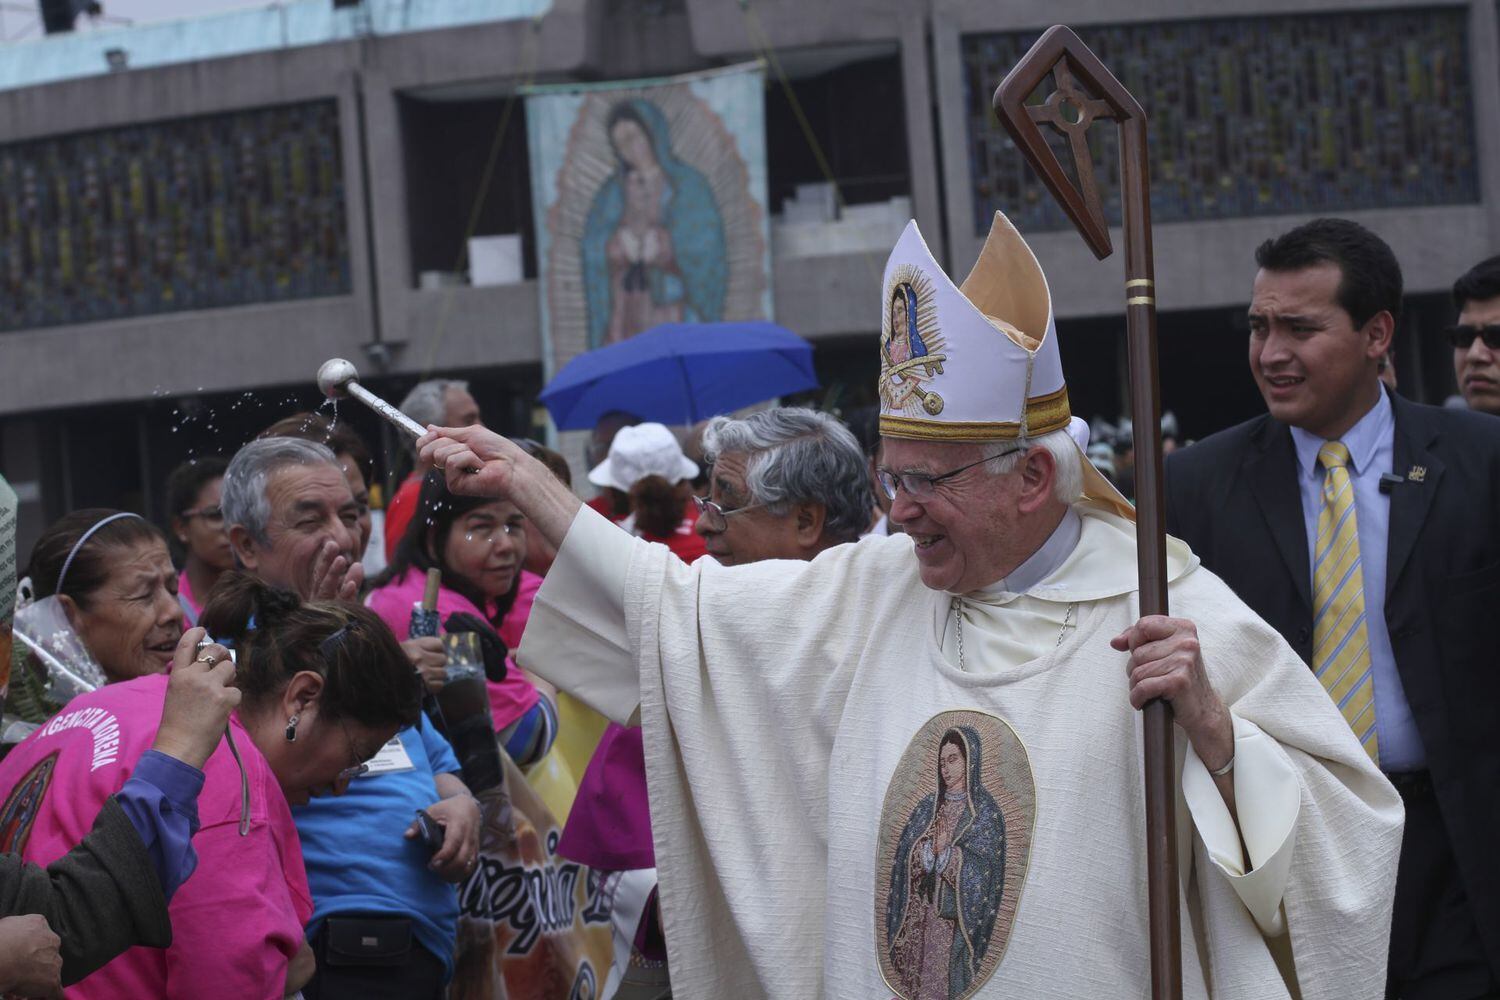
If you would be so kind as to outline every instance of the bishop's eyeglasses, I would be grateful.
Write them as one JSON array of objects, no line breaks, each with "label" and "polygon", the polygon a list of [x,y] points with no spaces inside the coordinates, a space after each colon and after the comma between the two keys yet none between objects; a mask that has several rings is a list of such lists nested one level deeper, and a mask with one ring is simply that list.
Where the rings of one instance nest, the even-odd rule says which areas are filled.
[{"label": "bishop's eyeglasses", "polygon": [[876,478],[888,499],[896,500],[898,487],[914,500],[923,501],[930,499],[935,495],[937,484],[952,478],[969,469],[1023,450],[1023,447],[1015,447],[970,463],[944,473],[933,475],[911,472],[898,473],[884,468],[877,469]]}]

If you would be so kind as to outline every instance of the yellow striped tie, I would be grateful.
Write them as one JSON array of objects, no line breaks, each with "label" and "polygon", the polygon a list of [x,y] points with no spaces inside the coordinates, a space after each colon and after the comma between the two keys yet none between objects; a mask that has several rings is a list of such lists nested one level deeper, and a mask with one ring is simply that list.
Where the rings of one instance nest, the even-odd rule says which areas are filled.
[{"label": "yellow striped tie", "polygon": [[1322,505],[1318,516],[1314,568],[1314,671],[1371,757],[1379,763],[1373,694],[1373,672],[1369,649],[1361,563],[1353,488],[1347,465],[1351,457],[1345,444],[1332,440],[1321,447],[1318,457],[1325,471],[1322,487]]}]

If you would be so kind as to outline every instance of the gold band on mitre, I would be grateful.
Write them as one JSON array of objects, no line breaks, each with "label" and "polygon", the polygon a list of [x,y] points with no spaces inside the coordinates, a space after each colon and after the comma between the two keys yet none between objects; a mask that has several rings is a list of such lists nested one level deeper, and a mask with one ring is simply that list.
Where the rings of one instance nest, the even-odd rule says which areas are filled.
[{"label": "gold band on mitre", "polygon": [[[913,440],[968,441],[1015,440],[1022,436],[1022,424],[1018,421],[988,422],[961,422],[932,420],[883,414],[879,417],[879,431],[882,436]],[[1065,385],[1054,392],[1028,399],[1025,407],[1026,437],[1033,437],[1068,427],[1072,415]]]}]

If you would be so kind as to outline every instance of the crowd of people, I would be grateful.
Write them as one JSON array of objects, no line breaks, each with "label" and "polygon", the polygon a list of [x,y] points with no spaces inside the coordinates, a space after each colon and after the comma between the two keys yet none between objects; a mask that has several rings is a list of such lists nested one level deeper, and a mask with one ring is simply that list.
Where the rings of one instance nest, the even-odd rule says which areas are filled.
[{"label": "crowd of people", "polygon": [[[465,382],[424,381],[400,405],[429,431],[381,518],[371,518],[375,457],[348,424],[294,412],[226,456],[194,458],[168,476],[164,527],[126,510],[73,510],[46,528],[30,553],[15,627],[31,652],[12,678],[12,708],[33,723],[0,761],[0,993],[84,997],[457,997],[465,900],[487,882],[481,842],[511,816],[480,805],[510,782],[571,777],[545,848],[592,873],[611,933],[611,961],[588,981],[536,986],[546,997],[1141,996],[1147,988],[1138,707],[1161,697],[1177,715],[1185,996],[1500,998],[1500,866],[1490,849],[1500,796],[1500,673],[1477,625],[1500,592],[1500,256],[1459,278],[1449,339],[1465,408],[1421,406],[1385,384],[1403,290],[1398,262],[1377,235],[1342,219],[1312,221],[1258,247],[1250,282],[1248,361],[1267,413],[1190,445],[1164,421],[1171,618],[1137,616],[1132,429],[1071,415],[1042,273],[1018,234],[998,216],[989,246],[961,291],[931,258],[913,224],[891,255],[885,302],[944,292],[928,311],[944,333],[947,370],[884,354],[880,406],[847,417],[789,406],[715,418],[686,435],[623,411],[604,415],[590,440],[586,504],[557,451],[490,432]],[[912,333],[887,315],[881,342]]]}]

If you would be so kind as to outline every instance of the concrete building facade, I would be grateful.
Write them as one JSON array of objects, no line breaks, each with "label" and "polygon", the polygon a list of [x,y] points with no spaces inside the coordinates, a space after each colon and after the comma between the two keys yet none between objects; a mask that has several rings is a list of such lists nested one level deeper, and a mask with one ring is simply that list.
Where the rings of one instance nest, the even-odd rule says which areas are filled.
[{"label": "concrete building facade", "polygon": [[[423,287],[422,272],[456,269],[472,219],[481,233],[530,230],[521,88],[530,83],[654,76],[766,58],[772,213],[795,184],[828,180],[812,162],[830,162],[846,203],[904,195],[934,250],[957,272],[976,257],[988,207],[1044,215],[1032,188],[1010,204],[993,175],[998,127],[976,145],[983,107],[999,78],[985,63],[1058,21],[1114,48],[1106,58],[1126,83],[1154,50],[1203,59],[1196,118],[1159,94],[1139,94],[1157,129],[1181,142],[1181,216],[1158,210],[1155,246],[1166,402],[1185,401],[1188,433],[1206,433],[1249,414],[1256,402],[1243,361],[1243,318],[1255,243],[1315,214],[1340,214],[1368,224],[1391,242],[1405,268],[1410,307],[1397,360],[1405,392],[1432,401],[1452,390],[1446,351],[1433,335],[1445,319],[1445,292],[1459,273],[1500,247],[1500,33],[1494,1],[1322,0],[1314,12],[1295,0],[1150,0],[1108,5],[1077,0],[906,0],[566,0],[516,4],[506,20],[480,12],[453,24],[392,14],[402,4],[369,0],[363,21],[337,22],[327,37],[183,62],[151,57],[151,38],[132,62],[133,30],[87,35],[125,53],[125,71],[77,70],[28,52],[37,69],[0,79],[0,154],[57,137],[326,104],[333,115],[341,227],[334,284],[228,305],[69,320],[70,303],[58,307],[60,320],[0,330],[0,469],[21,488],[26,535],[66,509],[98,502],[157,512],[154,491],[165,469],[208,441],[204,430],[245,435],[281,414],[240,411],[244,393],[309,406],[313,371],[331,355],[357,359],[374,387],[396,395],[424,373],[470,373],[485,381],[490,423],[509,431],[530,430],[542,356],[534,262],[520,283]],[[1076,233],[1045,223],[1025,230],[1050,276],[1069,375],[1086,415],[1120,412],[1121,263],[1095,261]],[[857,381],[874,373],[869,349],[883,249],[773,257],[775,319],[818,343],[824,373]],[[1310,151],[1324,180],[1283,203],[1286,171],[1255,188],[1232,175],[1242,142],[1262,115]],[[1308,71],[1317,85],[1272,95],[1255,69],[1288,21],[1309,16],[1329,40],[1330,65]],[[1454,150],[1385,148],[1351,160],[1338,148],[1348,130],[1377,137],[1440,135]],[[1366,109],[1332,104],[1342,75],[1365,73],[1388,92]],[[1435,34],[1426,49],[1401,48],[1412,24]],[[1220,185],[1222,206],[1196,205],[1191,192]],[[815,120],[816,158],[799,120]],[[1251,211],[1226,204],[1243,186]],[[1437,171],[1426,155],[1458,159]],[[182,30],[213,31],[210,18]]]}]

